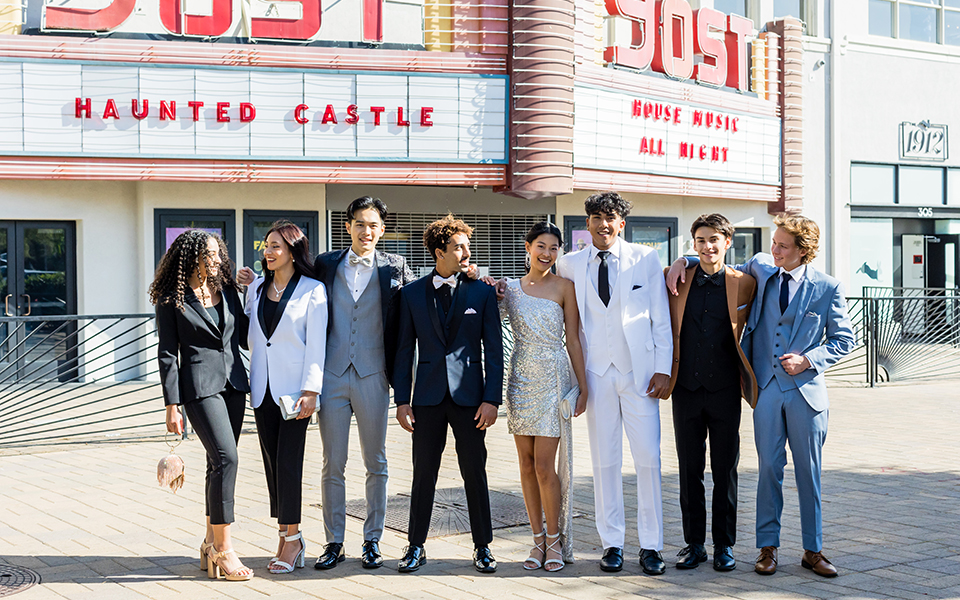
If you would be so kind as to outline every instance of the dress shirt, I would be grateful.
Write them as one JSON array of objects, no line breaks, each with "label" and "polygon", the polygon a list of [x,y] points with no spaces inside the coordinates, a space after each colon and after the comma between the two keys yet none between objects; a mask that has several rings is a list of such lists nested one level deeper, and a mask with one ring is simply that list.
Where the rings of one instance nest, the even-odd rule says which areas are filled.
[{"label": "dress shirt", "polygon": [[[610,289],[610,297],[613,298],[619,267],[619,258],[620,244],[624,243],[618,238],[608,251],[609,253],[606,257],[606,261],[608,269],[608,278]],[[589,273],[590,279],[595,290],[599,293],[598,283],[600,259],[598,255],[600,251],[596,246],[592,245],[590,247]]]},{"label": "dress shirt", "polygon": [[[355,302],[359,299],[363,291],[369,283],[375,268],[373,265],[368,266],[362,262],[354,262],[361,258],[350,248],[347,255],[347,262],[345,266],[345,272],[346,280],[351,284],[351,296]],[[371,254],[371,259],[375,256]]]},{"label": "dress shirt", "polygon": [[791,278],[788,284],[788,303],[791,302],[799,289],[805,276],[806,264],[802,264],[790,272],[781,267],[778,273],[778,290],[784,272],[788,272],[790,274]]}]

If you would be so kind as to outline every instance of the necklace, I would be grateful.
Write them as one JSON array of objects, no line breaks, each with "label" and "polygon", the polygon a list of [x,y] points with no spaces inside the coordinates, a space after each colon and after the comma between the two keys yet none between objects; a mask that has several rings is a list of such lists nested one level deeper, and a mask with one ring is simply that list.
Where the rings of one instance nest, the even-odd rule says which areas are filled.
[{"label": "necklace", "polygon": [[278,300],[280,296],[281,297],[287,286],[283,286],[285,287],[280,289],[277,288],[275,280],[272,283],[273,290],[278,297]]}]

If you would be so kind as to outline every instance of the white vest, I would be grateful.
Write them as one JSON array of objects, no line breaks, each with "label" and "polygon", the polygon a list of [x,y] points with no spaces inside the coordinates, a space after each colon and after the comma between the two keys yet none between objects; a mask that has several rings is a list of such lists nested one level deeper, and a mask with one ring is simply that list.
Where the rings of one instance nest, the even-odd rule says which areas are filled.
[{"label": "white vest", "polygon": [[[623,330],[620,291],[620,285],[614,285],[609,305],[604,306],[588,272],[585,295],[586,309],[584,328],[586,339],[585,357],[587,370],[602,376],[612,363],[623,375],[632,372],[632,365],[629,347]],[[626,276],[622,272],[617,276]],[[591,263],[587,269],[593,268]]]}]

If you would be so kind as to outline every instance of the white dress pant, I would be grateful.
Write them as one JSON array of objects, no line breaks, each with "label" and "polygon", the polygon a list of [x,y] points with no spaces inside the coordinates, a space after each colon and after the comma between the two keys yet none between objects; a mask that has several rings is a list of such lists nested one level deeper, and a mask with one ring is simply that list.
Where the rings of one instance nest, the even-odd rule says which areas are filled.
[{"label": "white dress pant", "polygon": [[586,374],[589,393],[587,420],[594,479],[596,522],[603,548],[615,547],[623,548],[625,537],[625,519],[622,482],[623,433],[625,429],[636,469],[638,508],[637,520],[639,544],[642,549],[663,550],[663,528],[661,482],[659,400],[642,395],[636,386],[632,373],[623,374],[612,364],[602,376],[588,370]]}]

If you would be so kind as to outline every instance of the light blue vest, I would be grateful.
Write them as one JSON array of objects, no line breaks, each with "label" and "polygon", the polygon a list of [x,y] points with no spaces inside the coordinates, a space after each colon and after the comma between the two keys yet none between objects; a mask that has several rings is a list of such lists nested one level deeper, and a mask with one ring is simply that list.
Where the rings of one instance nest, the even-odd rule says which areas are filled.
[{"label": "light blue vest", "polygon": [[778,357],[789,352],[788,343],[796,316],[799,291],[790,302],[785,313],[781,316],[779,304],[780,277],[773,277],[766,284],[760,317],[756,328],[752,333],[752,365],[760,389],[765,388],[773,378],[776,378],[780,391],[798,388],[794,378],[784,371]]}]

